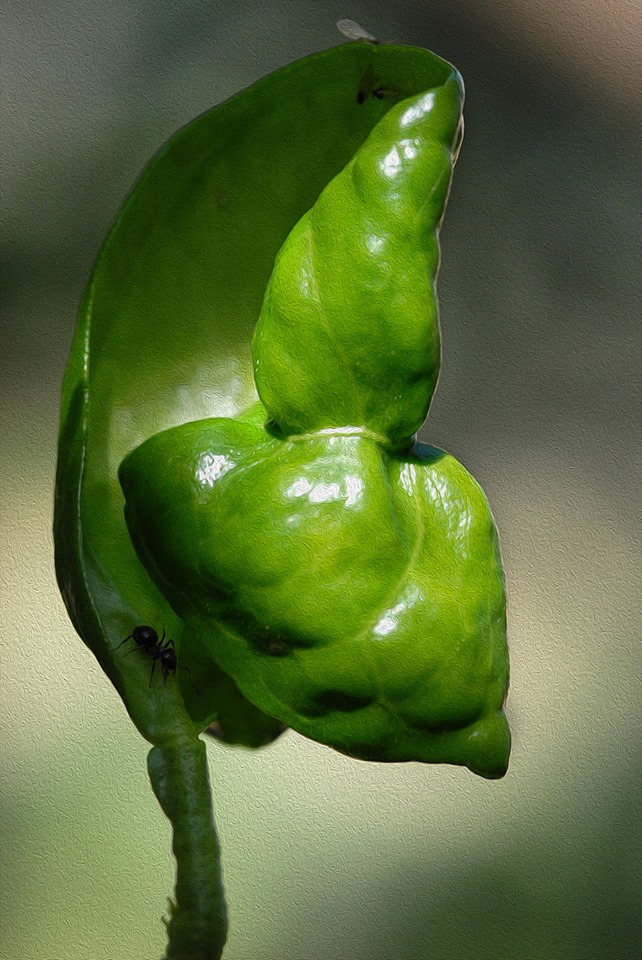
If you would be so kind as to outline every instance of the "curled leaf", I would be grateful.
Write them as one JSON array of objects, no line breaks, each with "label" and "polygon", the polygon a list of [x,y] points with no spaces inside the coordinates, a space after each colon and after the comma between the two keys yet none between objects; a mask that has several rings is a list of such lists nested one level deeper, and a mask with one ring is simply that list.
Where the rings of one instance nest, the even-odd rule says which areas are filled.
[{"label": "curled leaf", "polygon": [[439,337],[434,287],[438,263],[438,230],[461,137],[459,84],[452,77],[436,94],[425,92],[393,107],[291,232],[276,258],[254,339],[256,381],[266,412],[258,405],[248,419],[211,418],[181,425],[151,438],[126,457],[120,470],[130,534],[143,564],[190,632],[256,707],[307,735],[356,757],[387,761],[414,760],[462,764],[487,777],[501,776],[507,767],[510,739],[503,708],[508,682],[503,575],[495,527],[483,491],[452,456],[413,441],[427,411],[438,374]]},{"label": "curled leaf", "polygon": [[[389,100],[361,96],[363,76],[403,97],[441,84],[454,72],[447,63],[419,48],[350,44],[304,59],[267,77],[179,131],[155,157],[128,198],[101,250],[81,307],[63,387],[54,526],[57,580],[74,625],[116,687],[140,731],[153,743],[172,734],[178,724],[199,731],[209,724],[226,740],[257,745],[270,740],[282,730],[282,723],[263,714],[240,693],[233,679],[223,672],[197,636],[185,637],[185,625],[148,574],[133,548],[124,518],[123,497],[117,478],[118,465],[131,450],[161,430],[205,416],[247,416],[257,401],[249,345],[276,254],[292,227],[312,204],[328,181],[343,168],[390,106]],[[129,656],[120,646],[136,625],[149,625],[174,640],[178,670],[165,685],[159,675],[149,686],[151,662],[144,652]]]}]

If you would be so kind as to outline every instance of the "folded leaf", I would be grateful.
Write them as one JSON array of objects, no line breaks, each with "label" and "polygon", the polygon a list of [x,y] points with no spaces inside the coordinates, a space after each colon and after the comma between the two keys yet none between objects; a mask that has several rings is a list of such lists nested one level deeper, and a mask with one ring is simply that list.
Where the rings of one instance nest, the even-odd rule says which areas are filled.
[{"label": "folded leaf", "polygon": [[435,284],[439,259],[437,229],[441,221],[461,136],[461,87],[454,73],[444,85],[393,106],[344,170],[330,182],[313,207],[296,225],[277,256],[253,340],[254,368],[258,392],[270,416],[285,434],[305,433],[335,425],[362,425],[386,437],[392,446],[404,445],[424,422],[439,373],[440,342]]},{"label": "folded leaf", "polygon": [[[435,282],[438,260],[437,232],[460,139],[461,88],[450,80],[441,91],[445,101],[425,92],[393,107],[293,230],[276,259],[254,340],[256,383],[270,419],[257,406],[253,420],[207,419],[184,424],[153,436],[124,459],[120,469],[128,527],[140,559],[185,626],[253,704],[302,733],[353,756],[373,760],[460,763],[489,778],[506,771],[511,740],[503,709],[508,684],[503,573],[494,522],[480,487],[450,455],[414,442],[413,433],[425,417],[437,377],[439,352]],[[383,250],[369,251],[369,241],[387,234]],[[402,152],[403,158],[388,177],[384,165]]]},{"label": "folded leaf", "polygon": [[207,644],[215,659],[253,703],[303,734],[356,757],[385,761],[415,760],[460,763],[487,777],[505,773],[510,737],[502,709],[508,680],[505,644],[505,602],[501,562],[492,518],[482,491],[456,460],[443,452],[418,444],[406,456],[392,456],[370,437],[337,434],[296,442],[273,439],[260,429],[222,419],[186,424],[150,439],[126,459],[121,469],[131,535],[155,580],[193,634]]},{"label": "folded leaf", "polygon": [[[169,427],[205,416],[250,416],[256,401],[249,345],[276,253],[292,228],[330,181],[348,162],[394,101],[444,84],[455,71],[427,50],[402,46],[350,43],[301,60],[268,76],[181,129],[155,157],[128,198],[102,248],[82,303],[63,387],[55,511],[56,573],[73,624],[116,686],[140,732],[154,743],[172,736],[180,724],[198,731],[212,721],[223,739],[257,745],[277,736],[283,726],[250,703],[185,626],[150,578],[134,550],[125,523],[117,469],[126,454],[149,437]],[[178,669],[171,682],[150,681],[151,660],[141,652],[131,656],[121,642],[140,624],[148,624],[175,643]]]}]

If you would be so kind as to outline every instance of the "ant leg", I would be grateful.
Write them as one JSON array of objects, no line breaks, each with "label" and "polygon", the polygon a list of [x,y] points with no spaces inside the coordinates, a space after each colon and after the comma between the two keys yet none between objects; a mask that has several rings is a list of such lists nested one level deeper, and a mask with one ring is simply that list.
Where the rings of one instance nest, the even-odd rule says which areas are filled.
[{"label": "ant leg", "polygon": [[153,659],[152,668],[149,682],[148,689],[152,687],[151,686],[154,674],[156,664],[158,657],[154,656]]}]

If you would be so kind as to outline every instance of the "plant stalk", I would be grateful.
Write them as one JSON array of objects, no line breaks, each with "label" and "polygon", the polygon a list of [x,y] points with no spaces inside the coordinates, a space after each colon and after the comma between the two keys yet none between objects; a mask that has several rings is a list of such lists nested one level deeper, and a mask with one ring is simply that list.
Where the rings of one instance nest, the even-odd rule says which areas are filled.
[{"label": "plant stalk", "polygon": [[177,863],[175,902],[171,904],[170,917],[166,924],[168,931],[168,944],[164,960],[220,960],[227,935],[228,926],[222,879],[219,844],[213,818],[205,745],[196,734],[174,737],[153,747],[148,756],[148,770],[153,789],[173,828],[173,850]]}]

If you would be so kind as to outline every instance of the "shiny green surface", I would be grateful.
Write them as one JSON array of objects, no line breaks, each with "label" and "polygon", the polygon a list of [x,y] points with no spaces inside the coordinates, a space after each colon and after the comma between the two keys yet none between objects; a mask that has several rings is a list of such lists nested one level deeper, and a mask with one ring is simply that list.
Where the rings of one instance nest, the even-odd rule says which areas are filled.
[{"label": "shiny green surface", "polygon": [[508,728],[501,710],[507,686],[503,576],[491,515],[481,490],[452,456],[419,444],[406,457],[391,457],[369,438],[336,436],[296,442],[267,439],[260,429],[219,419],[187,425],[152,438],[127,460],[122,472],[133,538],[160,584],[193,631],[209,643],[212,655],[235,679],[247,697],[300,732],[363,759],[437,761],[463,764],[488,777],[505,773],[509,743]]},{"label": "shiny green surface", "polygon": [[[292,228],[331,178],[343,168],[395,99],[441,86],[456,74],[448,64],[423,49],[354,43],[302,60],[273,74],[186,126],[159,152],[128,199],[102,249],[82,304],[63,389],[55,516],[56,566],[59,585],[75,626],[117,688],[138,728],[153,744],[174,733],[178,724],[197,731],[213,720],[224,740],[259,745],[279,734],[282,725],[256,711],[193,636],[184,650],[184,625],[147,574],[133,549],[125,523],[117,470],[123,457],[147,438],[171,426],[206,416],[231,416],[255,402],[249,345],[276,253]],[[166,630],[176,645],[179,664],[176,683],[149,685],[149,660],[143,656],[127,656],[118,644],[141,622]],[[380,100],[370,92],[379,86],[393,92]]]},{"label": "shiny green surface", "polygon": [[[431,466],[442,454],[412,447],[412,436],[427,412],[438,374],[439,335],[433,285],[438,265],[437,231],[461,134],[461,80],[452,67],[425,50],[358,43],[317,55],[277,72],[180,131],[151,163],[125,205],[104,244],[83,301],[63,387],[54,527],[57,579],[72,622],[116,687],[138,729],[153,745],[147,764],[157,798],[172,824],[178,876],[169,921],[166,960],[218,960],[227,936],[227,919],[201,732],[206,727],[226,742],[258,747],[279,736],[286,723],[345,752],[368,759],[460,762],[487,777],[501,776],[506,770],[510,737],[501,709],[507,681],[501,568],[486,503],[478,509],[460,480],[454,499],[465,499],[455,519],[474,532],[449,531],[446,536],[473,565],[473,574],[455,562],[462,595],[448,607],[425,550]],[[280,498],[284,476],[297,492],[302,479],[310,483],[312,509],[301,510],[302,533],[291,540]],[[191,431],[205,415],[208,437],[194,476],[189,446]],[[247,473],[221,507],[216,500],[233,453],[235,477]],[[144,623],[153,645],[136,649],[133,631]],[[253,347],[258,396],[252,385],[250,338],[264,303]],[[148,452],[169,439],[174,448],[149,461]],[[403,624],[389,639],[383,626],[392,615]],[[125,523],[118,471],[121,466],[130,530]],[[308,224],[308,261],[296,247]],[[168,526],[168,499],[183,508]],[[296,279],[303,271],[322,297]],[[395,476],[395,456],[411,471]],[[355,282],[354,296],[341,290],[341,281]],[[396,503],[399,487],[412,504]],[[318,322],[305,322],[311,306]]]},{"label": "shiny green surface", "polygon": [[258,392],[270,415],[284,433],[301,433],[355,423],[386,436],[393,446],[404,445],[424,422],[439,373],[440,347],[435,281],[439,259],[437,234],[462,133],[461,110],[463,92],[459,76],[452,72],[443,85],[392,107],[342,173],[329,184],[313,207],[295,227],[278,255],[268,287],[253,342],[254,364]]},{"label": "shiny green surface", "polygon": [[454,71],[443,86],[395,105],[295,227],[276,258],[253,343],[257,388],[267,412],[258,404],[245,421],[219,418],[188,423],[154,436],[126,458],[120,470],[132,540],[148,571],[192,635],[256,706],[304,734],[354,756],[372,760],[460,763],[488,778],[504,775],[511,741],[502,708],[508,684],[503,573],[492,516],[479,486],[451,456],[412,441],[427,411],[438,374],[439,336],[434,286],[439,259],[437,233],[461,136],[461,88]]}]

